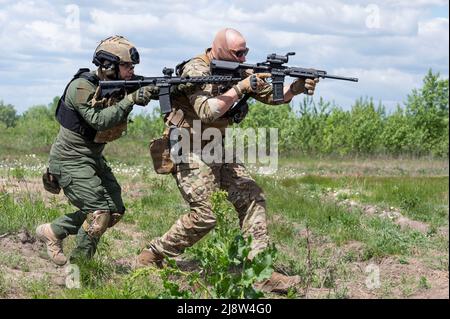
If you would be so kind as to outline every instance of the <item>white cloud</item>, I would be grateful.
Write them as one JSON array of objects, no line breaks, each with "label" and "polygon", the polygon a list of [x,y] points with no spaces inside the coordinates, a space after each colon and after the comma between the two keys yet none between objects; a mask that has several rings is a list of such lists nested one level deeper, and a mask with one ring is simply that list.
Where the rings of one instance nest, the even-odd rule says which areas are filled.
[{"label": "white cloud", "polygon": [[44,51],[57,52],[67,52],[67,48],[69,47],[74,50],[79,49],[80,38],[80,34],[72,34],[62,29],[60,24],[46,21],[41,21],[37,20],[23,26],[23,29],[16,35],[23,41],[25,41],[34,46],[35,49],[39,49]]},{"label": "white cloud", "polygon": [[0,42],[9,44],[9,49],[5,54],[13,56],[18,53],[31,52],[36,55],[39,55],[41,51],[55,53],[67,53],[67,48],[70,47],[72,51],[79,51],[81,43],[81,35],[79,29],[74,29],[74,25],[68,24],[72,12],[66,12],[64,6],[55,6],[50,4],[46,1],[21,1],[10,5],[6,5],[0,12],[0,16],[7,17],[2,26],[2,31],[0,34]]},{"label": "white cloud", "polygon": [[430,39],[430,40],[438,42],[443,41],[448,43],[448,37],[446,36],[449,32],[449,19],[445,18],[436,18],[431,20],[425,21],[419,23],[419,36]]},{"label": "white cloud", "polygon": [[87,29],[89,33],[96,35],[107,36],[113,34],[130,34],[136,32],[147,33],[151,33],[154,28],[159,24],[160,20],[157,16],[150,14],[122,14],[109,11],[109,12],[102,10],[95,9],[90,12],[90,15],[92,22]]},{"label": "white cloud", "polygon": [[429,6],[436,5],[442,6],[448,4],[448,0],[412,0],[414,1],[408,0],[384,0],[383,2],[392,4],[393,5],[403,6],[414,7],[425,7]]},{"label": "white cloud", "polygon": [[2,12],[0,12],[0,26],[1,26],[5,23],[6,23],[7,18],[6,13]]},{"label": "white cloud", "polygon": [[[254,21],[261,24],[269,26],[281,26],[285,30],[302,32],[306,32],[314,34],[363,35],[377,35],[381,34],[400,35],[413,34],[417,32],[417,21],[420,11],[416,9],[405,9],[393,11],[391,6],[375,6],[375,11],[371,9],[373,4],[366,5],[356,4],[349,5],[339,1],[323,1],[319,4],[310,2],[291,2],[284,4],[270,4],[266,6],[257,6],[265,9],[248,11],[243,8],[232,5],[228,10],[228,14],[232,20],[241,21]],[[371,15],[379,15],[377,25],[372,26],[368,23]]]}]

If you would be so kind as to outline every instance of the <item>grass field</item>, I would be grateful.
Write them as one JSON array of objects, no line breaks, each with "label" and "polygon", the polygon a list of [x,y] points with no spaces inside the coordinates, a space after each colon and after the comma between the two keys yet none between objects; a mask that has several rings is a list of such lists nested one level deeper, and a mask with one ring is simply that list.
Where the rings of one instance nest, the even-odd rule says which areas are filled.
[{"label": "grass field", "polygon": [[[448,160],[375,158],[343,159],[291,157],[280,160],[280,167],[276,175],[257,175],[255,166],[249,168],[267,196],[269,233],[278,250],[275,270],[302,277],[301,286],[286,296],[266,295],[275,298],[449,298],[448,246],[448,224]],[[47,259],[44,246],[34,239],[34,229],[39,223],[48,222],[60,215],[74,210],[62,195],[53,195],[44,191],[39,177],[45,166],[45,157],[40,155],[11,155],[0,162],[0,298],[156,298],[164,293],[163,282],[157,270],[141,271],[133,268],[134,258],[149,240],[164,233],[178,217],[188,210],[171,176],[161,176],[154,173],[149,159],[143,156],[135,156],[132,161],[121,161],[119,157],[112,156],[111,165],[123,189],[127,212],[123,220],[103,235],[96,258],[80,265],[81,287],[77,289],[67,289],[67,268],[55,266]],[[195,272],[195,261],[185,264],[184,272]],[[74,245],[73,237],[65,241],[65,251],[70,252]],[[189,260],[189,252],[182,260]]]}]

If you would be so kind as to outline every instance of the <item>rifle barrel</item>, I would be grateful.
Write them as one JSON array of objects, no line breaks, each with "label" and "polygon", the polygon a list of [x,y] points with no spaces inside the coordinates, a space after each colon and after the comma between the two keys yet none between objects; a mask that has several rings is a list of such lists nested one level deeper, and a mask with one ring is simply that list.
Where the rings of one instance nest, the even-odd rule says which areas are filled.
[{"label": "rifle barrel", "polygon": [[328,78],[342,80],[350,81],[354,82],[358,82],[358,78],[348,77],[346,77],[333,75],[324,74],[326,75],[322,75],[319,77]]}]

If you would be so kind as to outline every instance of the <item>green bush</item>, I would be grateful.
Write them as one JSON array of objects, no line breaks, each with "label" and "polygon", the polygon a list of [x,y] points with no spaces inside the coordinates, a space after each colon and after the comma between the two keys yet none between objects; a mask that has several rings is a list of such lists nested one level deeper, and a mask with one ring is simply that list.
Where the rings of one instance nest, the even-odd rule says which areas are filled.
[{"label": "green bush", "polygon": [[368,100],[358,99],[350,112],[350,126],[351,152],[358,154],[372,154],[379,150],[380,140],[380,134],[383,128],[382,123],[384,111],[381,106],[376,110],[372,100]]},{"label": "green bush", "polygon": [[350,123],[351,115],[349,112],[346,112],[338,108],[334,108],[326,120],[324,131],[323,150],[326,154],[338,153],[338,155],[344,155],[350,153],[351,149],[350,139],[351,140],[350,132],[348,128],[348,123]]},{"label": "green bush", "polygon": [[13,105],[9,104],[5,105],[0,99],[0,123],[2,123],[7,127],[5,128],[14,127],[17,121],[18,117],[15,110]]},{"label": "green bush", "polygon": [[406,111],[406,115],[416,131],[421,132],[417,135],[421,138],[416,142],[423,147],[420,153],[431,153],[439,156],[448,155],[448,126],[449,106],[448,102],[449,86],[448,79],[444,80],[439,79],[439,73],[435,74],[429,70],[423,81],[423,86],[419,89],[414,89],[411,94],[407,96]]}]

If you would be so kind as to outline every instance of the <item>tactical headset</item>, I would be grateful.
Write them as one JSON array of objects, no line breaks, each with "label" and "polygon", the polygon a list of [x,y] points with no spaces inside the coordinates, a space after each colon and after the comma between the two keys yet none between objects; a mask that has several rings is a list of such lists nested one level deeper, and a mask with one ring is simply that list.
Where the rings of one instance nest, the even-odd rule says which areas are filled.
[{"label": "tactical headset", "polygon": [[[117,56],[109,52],[103,50],[99,50],[99,51],[94,53],[93,60],[92,62],[97,66],[100,66],[106,69],[112,68],[111,67],[111,65],[118,64],[120,63],[120,58]],[[133,64],[138,64],[140,61],[139,53],[135,47],[131,47],[129,51],[130,53],[130,57],[132,61]],[[105,62],[110,62],[110,64],[105,64]]]}]

